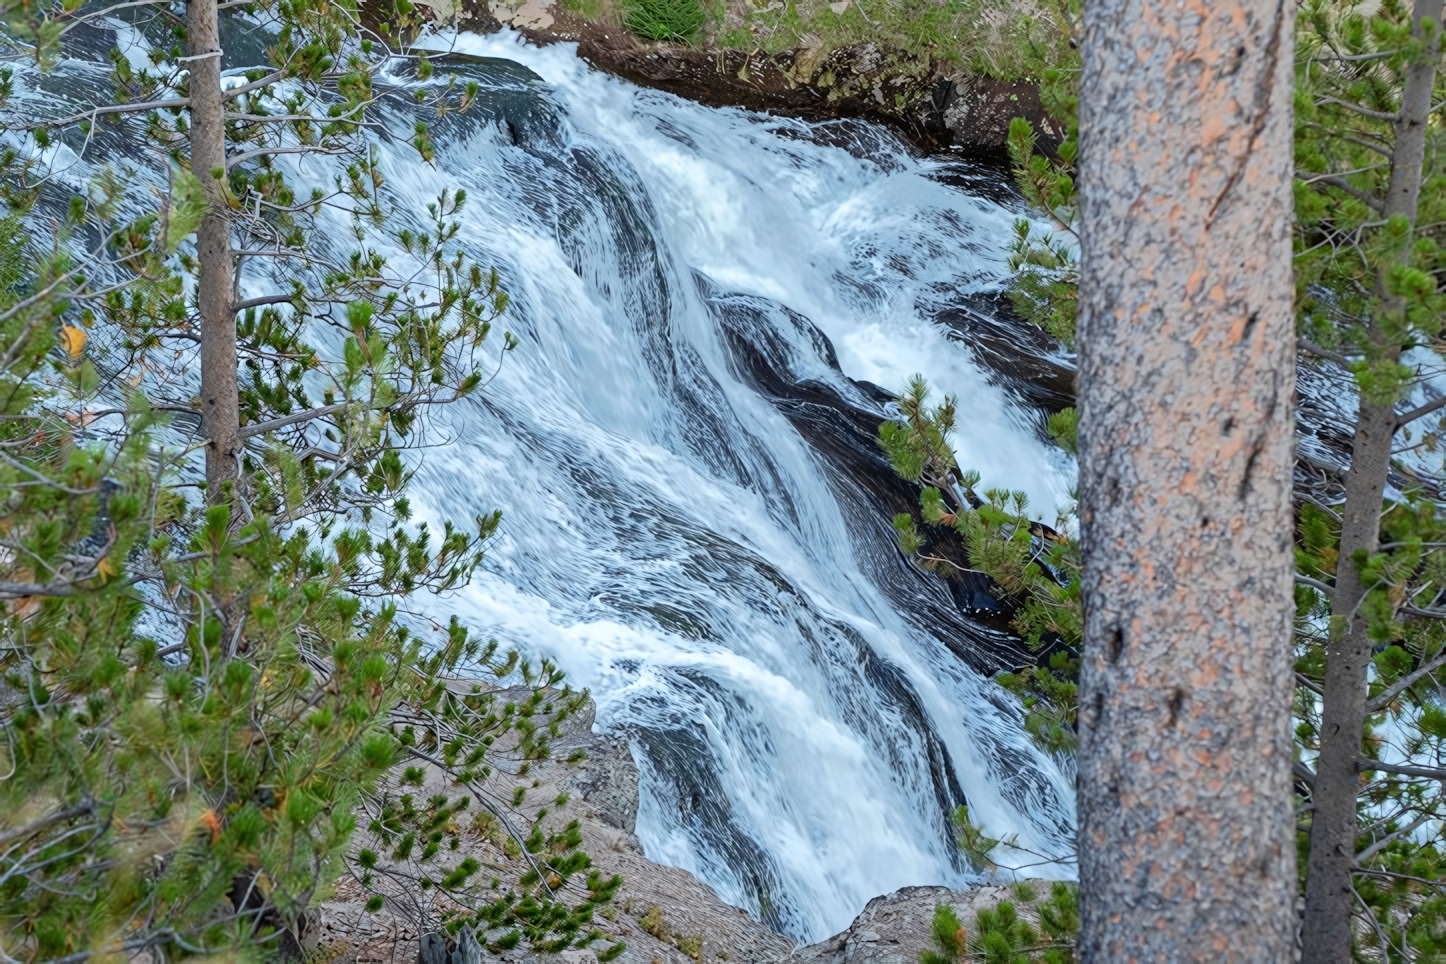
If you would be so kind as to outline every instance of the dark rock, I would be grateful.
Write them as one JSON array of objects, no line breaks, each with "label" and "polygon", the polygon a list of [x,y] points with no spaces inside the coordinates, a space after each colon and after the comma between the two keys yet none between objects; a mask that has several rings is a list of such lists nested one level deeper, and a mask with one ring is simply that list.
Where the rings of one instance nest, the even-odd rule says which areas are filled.
[{"label": "dark rock", "polygon": [[874,44],[853,45],[826,51],[821,48],[797,48],[776,54],[695,48],[681,45],[642,43],[626,31],[589,24],[580,30],[579,54],[595,67],[641,85],[656,88],[714,106],[732,106],[812,119],[856,117],[885,122],[923,150],[952,146],[969,152],[998,153],[1005,147],[1010,120],[1022,115],[1036,127],[1042,148],[1053,149],[1064,133],[1045,113],[1036,84],[957,72],[927,56],[878,49]]},{"label": "dark rock", "polygon": [[946,105],[938,107],[942,115],[942,125],[949,131],[951,144],[956,147],[979,151],[997,151],[1005,145],[1010,123],[1016,116],[1031,121],[1038,135],[1037,143],[1045,150],[1055,150],[1063,140],[1064,131],[1057,122],[1048,117],[1041,102],[1038,85],[1027,81],[1006,81],[978,74],[959,73],[940,80],[950,85]]}]

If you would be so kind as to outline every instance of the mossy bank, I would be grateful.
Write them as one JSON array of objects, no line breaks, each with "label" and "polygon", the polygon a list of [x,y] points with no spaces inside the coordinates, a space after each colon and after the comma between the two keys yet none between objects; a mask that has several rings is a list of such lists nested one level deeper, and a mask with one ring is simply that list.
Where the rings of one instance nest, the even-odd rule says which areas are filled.
[{"label": "mossy bank", "polygon": [[[1061,136],[1041,106],[1037,76],[1058,59],[1068,38],[1047,8],[995,0],[685,0],[433,0],[422,15],[435,22],[456,22],[462,29],[489,32],[508,24],[536,43],[577,42],[580,56],[597,68],[643,86],[668,91],[711,106],[733,106],[817,119],[853,117],[885,122],[923,149],[953,148],[1002,156],[1010,119],[1021,115],[1033,123],[1047,148]],[[397,0],[371,0],[371,5],[392,4]]]}]

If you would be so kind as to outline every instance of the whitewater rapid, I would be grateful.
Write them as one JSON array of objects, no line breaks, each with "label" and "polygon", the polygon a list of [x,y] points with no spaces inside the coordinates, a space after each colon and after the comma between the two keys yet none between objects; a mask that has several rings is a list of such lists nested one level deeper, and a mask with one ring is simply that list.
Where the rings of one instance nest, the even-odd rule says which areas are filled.
[{"label": "whitewater rapid", "polygon": [[[801,939],[816,940],[843,929],[871,897],[911,884],[966,884],[972,874],[951,843],[945,807],[960,790],[989,832],[1051,854],[1067,851],[1074,810],[1069,777],[1028,743],[1014,703],[901,614],[859,563],[860,548],[888,540],[888,519],[843,508],[822,461],[779,410],[740,377],[720,331],[718,304],[728,299],[774,324],[767,337],[787,350],[796,378],[820,381],[869,408],[850,377],[898,391],[916,371],[962,400],[956,452],[990,484],[1024,490],[1047,520],[1067,496],[1069,468],[1045,448],[1003,392],[919,308],[934,291],[996,290],[1014,213],[930,178],[941,162],[917,159],[888,133],[852,124],[848,150],[821,143],[806,123],[700,106],[591,71],[566,43],[539,49],[501,35],[432,38],[432,47],[521,63],[541,77],[559,117],[556,134],[528,135],[506,121],[443,147],[436,172],[398,156],[388,167],[391,191],[425,201],[444,181],[470,190],[464,240],[499,265],[514,302],[505,323],[523,340],[479,405],[452,421],[452,442],[426,454],[416,494],[440,516],[502,508],[505,526],[484,570],[452,604],[470,624],[526,651],[552,656],[597,697],[599,728],[628,735],[643,777],[637,834],[649,858],[691,870],[736,903]],[[831,367],[809,324],[831,341],[842,375]],[[1032,872],[1065,876],[1070,868],[1044,866]]]}]

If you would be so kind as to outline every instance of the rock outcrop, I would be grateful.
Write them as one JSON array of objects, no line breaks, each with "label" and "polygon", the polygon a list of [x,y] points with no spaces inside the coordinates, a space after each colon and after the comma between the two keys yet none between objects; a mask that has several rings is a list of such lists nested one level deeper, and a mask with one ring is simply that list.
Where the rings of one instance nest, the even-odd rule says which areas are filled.
[{"label": "rock outcrop", "polygon": [[[595,924],[612,939],[628,944],[619,961],[623,964],[703,964],[711,961],[781,961],[793,948],[793,943],[724,901],[711,888],[686,871],[648,861],[634,835],[638,803],[638,772],[628,740],[617,735],[592,733],[594,715],[592,703],[565,721],[551,761],[532,765],[527,781],[527,801],[515,809],[515,826],[529,827],[543,805],[550,809],[543,826],[555,830],[573,819],[579,821],[584,848],[603,877],[620,874],[625,882],[610,906],[602,910]],[[418,959],[419,944],[434,921],[419,919],[412,902],[393,900],[375,914],[364,910],[367,895],[356,881],[346,877],[310,921],[303,944],[327,964],[411,964]],[[503,874],[504,858],[485,837],[469,837],[469,849],[486,867]],[[568,964],[596,964],[592,949],[566,951],[560,959]],[[502,953],[503,960],[532,964],[539,959],[522,946]],[[461,788],[445,785],[434,773],[422,792],[458,793]],[[562,761],[581,750],[586,757],[573,765]]]},{"label": "rock outcrop", "polygon": [[[953,905],[964,922],[972,922],[975,910],[1019,897],[1009,887],[993,886],[957,892],[941,887],[911,887],[874,899],[847,930],[817,944],[800,947],[733,906],[689,872],[648,861],[634,835],[638,798],[638,774],[629,741],[620,735],[592,733],[593,713],[590,705],[566,721],[552,761],[534,767],[528,798],[554,804],[547,823],[579,820],[585,849],[602,875],[622,874],[624,883],[614,900],[595,921],[610,939],[627,942],[621,964],[779,964],[785,960],[821,964],[915,964],[928,939],[935,906],[942,901]],[[366,894],[355,880],[347,878],[311,918],[302,940],[311,960],[335,964],[414,964],[433,921],[416,920],[400,910],[365,911]],[[573,948],[547,960],[571,964],[596,964],[596,951]],[[516,964],[543,964],[540,958],[522,946],[502,953],[501,958]],[[477,840],[475,855],[489,867],[501,866],[498,856],[484,840]],[[524,804],[517,809],[518,825],[535,818],[539,804]],[[587,757],[574,765],[561,762],[580,749]],[[444,950],[432,946],[431,957],[440,960]],[[427,787],[426,792],[449,790],[441,784]],[[568,794],[565,806],[554,805],[563,793]]]},{"label": "rock outcrop", "polygon": [[1028,890],[1022,892],[1011,886],[985,886],[963,892],[934,886],[907,887],[891,894],[874,898],[848,929],[824,941],[798,949],[789,960],[803,964],[918,964],[920,952],[929,947],[932,921],[937,904],[951,904],[968,931],[978,910],[994,907],[1003,900],[1014,902],[1025,920],[1035,921],[1030,907],[1033,897],[1047,893],[1048,883],[1040,881],[1025,881]]}]

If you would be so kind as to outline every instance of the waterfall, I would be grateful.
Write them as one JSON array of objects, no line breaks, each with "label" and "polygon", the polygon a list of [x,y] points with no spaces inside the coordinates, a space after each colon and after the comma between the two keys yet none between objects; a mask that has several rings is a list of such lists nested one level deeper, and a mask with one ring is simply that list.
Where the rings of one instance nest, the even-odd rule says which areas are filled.
[{"label": "waterfall", "polygon": [[989,484],[1024,490],[1046,520],[1067,492],[1069,469],[1038,441],[1027,416],[926,313],[941,297],[998,289],[1013,212],[936,177],[946,163],[918,158],[886,132],[863,124],[819,125],[697,105],[590,71],[568,44],[536,49],[505,34],[432,38],[431,46],[523,64],[543,79],[534,104],[441,145],[436,172],[407,158],[404,143],[387,162],[391,191],[423,201],[445,182],[469,189],[464,235],[475,253],[499,265],[514,300],[505,324],[523,341],[479,402],[451,420],[449,443],[426,453],[414,500],[459,517],[499,506],[505,527],[482,574],[452,603],[467,621],[507,643],[555,658],[598,699],[598,727],[628,735],[643,778],[637,833],[649,858],[691,870],[733,902],[802,940],[841,931],[870,898],[905,885],[973,880],[952,841],[947,811],[964,800],[992,835],[1055,854],[1065,850],[1073,817],[1071,779],[1027,741],[1016,704],[983,675],[1000,633],[964,623],[933,627],[917,613],[951,608],[943,590],[906,569],[882,506],[871,505],[828,457],[829,401],[882,415],[881,394],[860,381],[898,391],[915,371],[961,399],[957,455]]},{"label": "waterfall", "polygon": [[[412,500],[419,518],[465,518],[500,507],[505,521],[483,569],[466,589],[431,606],[530,654],[552,657],[597,698],[597,727],[628,737],[642,777],[637,834],[649,858],[693,871],[726,898],[796,938],[814,941],[844,928],[871,897],[911,884],[965,885],[980,878],[955,846],[949,812],[964,801],[990,834],[1042,853],[1068,852],[1074,822],[1072,776],[1028,741],[1018,704],[988,678],[1020,652],[980,594],[964,599],[898,553],[888,517],[907,504],[871,439],[892,395],[917,371],[961,400],[956,453],[990,485],[1023,490],[1046,522],[1066,497],[1072,468],[1038,439],[1037,420],[936,318],[951,308],[980,314],[977,298],[999,290],[1013,217],[997,187],[1001,176],[951,159],[919,158],[887,132],[860,122],[811,123],[697,105],[590,71],[565,43],[537,49],[500,34],[429,37],[429,45],[469,56],[441,62],[483,86],[471,111],[434,120],[435,164],[423,164],[409,143],[417,108],[395,95],[380,114],[395,136],[377,135],[388,200],[400,212],[422,210],[444,187],[468,190],[460,240],[475,260],[498,266],[513,304],[500,323],[521,341],[482,394],[445,412],[420,460]],[[20,96],[62,103],[104,90],[106,49],[144,50],[132,27],[118,21],[75,37],[94,59],[63,65],[53,81],[22,79]],[[300,194],[331,181],[327,159],[281,158]],[[58,145],[64,180],[81,189],[95,166]],[[260,39],[226,44],[231,72],[260,56]],[[119,155],[144,148],[102,131],[96,143]],[[244,297],[274,291],[278,278],[246,276]],[[349,225],[340,215],[318,235],[346,245]],[[1046,863],[1029,873],[1065,877],[1073,868]]]}]

